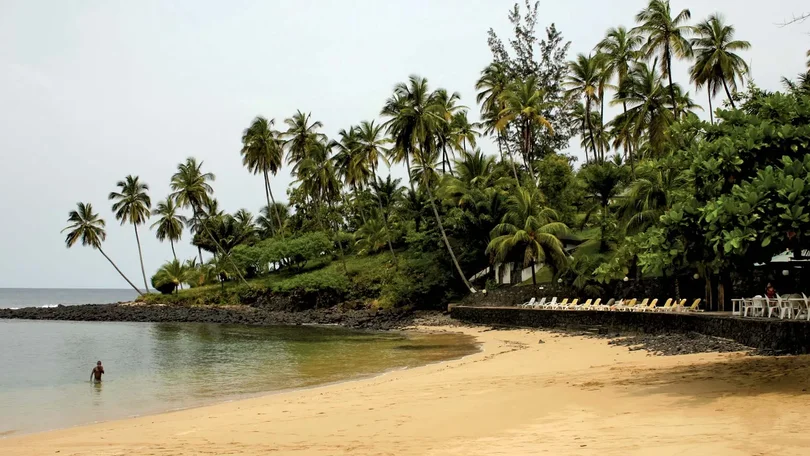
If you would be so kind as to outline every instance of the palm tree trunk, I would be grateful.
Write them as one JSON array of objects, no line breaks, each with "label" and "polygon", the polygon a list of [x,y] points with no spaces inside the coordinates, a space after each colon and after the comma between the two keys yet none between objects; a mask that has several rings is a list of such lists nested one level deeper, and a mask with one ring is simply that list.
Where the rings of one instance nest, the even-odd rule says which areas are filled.
[{"label": "palm tree trunk", "polygon": [[533,260],[531,263],[532,281],[533,285],[537,285],[536,278],[535,267],[535,263]]},{"label": "palm tree trunk", "polygon": [[405,150],[405,158],[406,166],[408,177],[409,185],[411,189],[411,191],[415,193],[415,190],[413,185],[413,181],[411,169],[409,153]]},{"label": "palm tree trunk", "polygon": [[533,181],[536,186],[536,178],[534,170],[533,171],[532,161],[530,158],[530,150],[532,142],[531,131],[531,126],[528,120],[526,122],[525,131],[526,143],[524,160],[529,171]]},{"label": "palm tree trunk", "polygon": [[[271,203],[269,195],[269,181],[268,176],[266,170],[263,173],[266,198],[267,206],[269,211],[271,207]],[[275,235],[275,225],[272,219],[272,215],[268,213],[268,217],[270,221],[271,235]]]},{"label": "palm tree trunk", "polygon": [[[589,97],[586,101],[586,124],[589,132],[591,143],[594,159],[595,162],[597,159],[596,143],[594,138],[593,127],[590,114],[591,110],[591,101]],[[587,156],[586,161],[587,163]]]},{"label": "palm tree trunk", "polygon": [[133,224],[136,236],[136,241],[138,249],[139,256],[141,269],[145,287],[148,294],[149,292],[149,288],[147,282],[143,260],[141,247],[139,237],[139,235],[136,224]]},{"label": "palm tree trunk", "polygon": [[170,242],[171,248],[173,255],[173,257],[176,261],[177,259],[175,249],[173,243],[173,241],[170,237]]},{"label": "palm tree trunk", "polygon": [[[280,214],[276,205],[270,184],[269,179],[269,175],[266,181],[266,185],[270,200],[272,202],[272,206],[278,222],[278,228],[280,232],[283,230],[283,224],[281,219]],[[270,216],[269,212],[267,216]]]},{"label": "palm tree trunk", "polygon": [[423,179],[430,203],[433,212],[444,243],[451,257],[451,259],[456,269],[464,284],[472,294],[476,292],[465,276],[459,264],[450,244],[445,231],[433,197],[433,193],[427,180],[427,173],[423,173]]},{"label": "palm tree trunk", "polygon": [[[520,182],[516,168],[513,155],[509,146],[508,142],[504,137],[503,141],[505,145],[507,150],[507,154],[510,158],[510,160],[515,180],[516,180],[518,188],[519,186],[520,188]],[[500,136],[503,137],[503,133],[499,133]]]},{"label": "palm tree trunk", "polygon": [[126,282],[140,295],[144,295],[144,293],[135,286],[123,273],[117,266],[106,254],[100,247],[98,249],[100,252],[110,263]]},{"label": "palm tree trunk", "polygon": [[202,255],[202,251],[200,246],[198,246],[198,252],[200,260],[200,263],[201,265],[204,264],[203,256]]},{"label": "palm tree trunk", "polygon": [[[386,237],[388,246],[394,262],[395,269],[398,269],[398,262],[391,241],[390,230],[388,222],[388,217],[386,212],[383,207],[381,198],[377,193],[377,199],[381,215],[383,219],[386,232]],[[376,177],[376,167],[372,162],[372,172]]]},{"label": "palm tree trunk", "polygon": [[723,85],[728,98],[731,105],[732,109],[736,109],[733,99],[730,92],[726,81],[724,77],[723,79]]},{"label": "palm tree trunk", "polygon": [[667,68],[668,72],[669,88],[673,109],[674,119],[678,120],[678,115],[676,98],[675,93],[673,82],[671,64],[671,50],[668,41],[665,45],[665,56],[667,60]]},{"label": "palm tree trunk", "polygon": [[[348,272],[345,259],[345,253],[342,246],[342,243],[339,238],[338,234],[338,230],[334,230],[336,231],[334,235],[337,240],[339,246],[340,254],[340,258],[342,263],[343,271],[344,269],[344,274],[348,275]],[[321,201],[318,201],[318,205],[319,207],[317,216],[321,229],[326,233],[327,231],[324,224],[322,215],[322,211],[320,209],[323,205]]]},{"label": "palm tree trunk", "polygon": [[712,96],[711,91],[709,87],[707,87],[708,100],[709,106],[710,120],[712,125],[714,125],[713,113],[712,102]]}]

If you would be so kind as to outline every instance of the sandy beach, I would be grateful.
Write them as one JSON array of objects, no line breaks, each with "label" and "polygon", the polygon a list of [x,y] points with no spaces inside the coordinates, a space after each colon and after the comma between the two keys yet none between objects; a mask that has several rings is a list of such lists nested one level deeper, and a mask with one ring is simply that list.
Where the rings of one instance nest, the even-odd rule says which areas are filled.
[{"label": "sandy beach", "polygon": [[326,455],[570,455],[806,455],[810,450],[808,427],[810,357],[760,358],[738,353],[662,357],[609,345],[606,340],[564,336],[538,331],[445,328],[475,335],[482,344],[482,352],[459,360],[389,373],[375,378],[265,396],[206,407],[0,440],[0,455],[201,455],[254,455],[277,454]]}]

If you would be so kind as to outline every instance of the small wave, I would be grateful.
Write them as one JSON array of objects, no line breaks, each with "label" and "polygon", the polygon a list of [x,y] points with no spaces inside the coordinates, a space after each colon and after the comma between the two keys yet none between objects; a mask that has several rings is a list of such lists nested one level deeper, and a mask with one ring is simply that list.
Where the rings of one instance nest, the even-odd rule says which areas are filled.
[{"label": "small wave", "polygon": [[9,310],[18,310],[21,308],[17,307],[10,307]]},{"label": "small wave", "polygon": [[58,307],[58,304],[53,304],[51,305],[43,305],[39,307],[41,308],[54,308]]}]

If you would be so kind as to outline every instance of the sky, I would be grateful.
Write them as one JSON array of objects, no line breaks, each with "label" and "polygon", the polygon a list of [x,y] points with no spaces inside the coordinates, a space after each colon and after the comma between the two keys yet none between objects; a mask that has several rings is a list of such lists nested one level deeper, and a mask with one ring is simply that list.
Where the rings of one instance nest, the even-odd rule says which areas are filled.
[{"label": "sky", "polygon": [[[486,32],[491,26],[506,41],[511,29],[506,15],[514,0],[363,0],[231,1],[195,0],[179,1],[0,0],[0,215],[0,287],[124,288],[128,286],[97,251],[79,246],[67,250],[61,232],[77,201],[90,202],[107,222],[108,237],[103,249],[135,283],[142,283],[132,225],[118,226],[106,197],[127,174],[139,175],[149,186],[154,205],[169,193],[169,180],[179,162],[192,155],[203,161],[205,170],[216,173],[215,194],[222,208],[230,212],[245,208],[256,213],[265,202],[261,177],[251,175],[242,167],[239,153],[241,132],[257,114],[276,119],[277,126],[299,109],[324,122],[323,132],[330,136],[360,121],[375,119],[394,85],[414,73],[428,78],[430,85],[458,92],[477,120],[474,85],[481,69],[491,61]],[[691,8],[693,22],[719,11],[753,47],[743,54],[759,87],[777,91],[782,75],[794,76],[804,68],[806,50],[810,47],[810,22],[781,28],[777,24],[810,9],[804,0],[691,0],[672,0],[673,9]],[[646,4],[643,0],[589,1],[582,0],[552,1],[541,0],[539,28],[553,22],[571,43],[570,56],[589,52],[611,26],[633,26],[633,16]],[[146,226],[140,228],[147,278],[172,254],[168,243],[159,243]],[[291,181],[287,168],[271,179],[276,200],[284,200]],[[195,254],[187,233],[176,249],[179,257],[190,258]],[[675,80],[688,87],[687,63],[674,65]],[[495,145],[481,140],[483,152],[495,153]],[[706,93],[697,93],[696,100],[706,105]],[[394,176],[404,176],[404,169],[393,169]],[[582,155],[576,146],[569,153]]]}]

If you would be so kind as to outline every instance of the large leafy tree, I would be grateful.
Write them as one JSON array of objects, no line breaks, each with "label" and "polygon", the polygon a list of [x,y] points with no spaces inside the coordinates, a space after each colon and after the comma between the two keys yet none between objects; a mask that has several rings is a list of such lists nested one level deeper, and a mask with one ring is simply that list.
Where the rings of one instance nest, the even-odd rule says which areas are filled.
[{"label": "large leafy tree", "polygon": [[566,225],[557,221],[555,212],[544,205],[542,194],[536,189],[520,188],[506,201],[506,212],[501,222],[492,230],[491,237],[487,250],[494,262],[504,262],[511,258],[521,257],[524,266],[531,266],[533,284],[536,284],[535,265],[545,264],[557,270],[563,267],[566,261],[562,244],[558,237],[568,232]]},{"label": "large leafy tree", "polygon": [[658,54],[661,71],[668,76],[671,101],[674,117],[678,118],[676,95],[673,83],[672,70],[672,63],[674,58],[685,58],[692,54],[691,46],[687,37],[692,29],[685,23],[692,17],[689,9],[683,9],[673,17],[669,0],[650,0],[648,6],[637,14],[636,20],[639,24],[635,30],[647,39],[641,50],[648,58]]},{"label": "large leafy tree", "polygon": [[[279,132],[273,130],[274,120],[260,116],[255,118],[249,127],[243,131],[241,152],[243,160],[243,164],[250,172],[263,174],[265,191],[268,207],[275,207],[275,200],[272,193],[269,176],[271,174],[275,176],[282,165],[283,159],[283,151],[282,142],[279,138]],[[281,227],[280,214],[275,214],[279,227]],[[271,225],[271,230],[275,230]]]},{"label": "large leafy tree", "polygon": [[102,243],[106,238],[105,221],[93,212],[92,204],[79,202],[76,210],[70,211],[68,219],[69,224],[62,232],[68,231],[65,241],[67,248],[73,247],[78,241],[84,246],[88,246],[99,251],[132,288],[141,295],[143,294],[124,274],[102,249]]},{"label": "large leafy tree", "polygon": [[750,49],[750,42],[733,39],[736,31],[733,26],[724,24],[722,16],[716,13],[692,28],[695,37],[690,41],[695,57],[695,63],[690,69],[690,77],[693,83],[699,88],[706,86],[708,95],[711,120],[713,123],[712,100],[721,85],[724,89],[730,104],[735,107],[732,92],[737,90],[737,80],[742,81],[743,76],[748,72],[748,64],[734,52]]},{"label": "large leafy tree", "polygon": [[151,214],[159,218],[150,228],[156,228],[156,238],[161,241],[169,240],[174,260],[177,260],[174,244],[182,238],[183,228],[187,221],[185,216],[178,214],[178,208],[173,198],[168,198],[164,201],[159,202]]},{"label": "large leafy tree", "polygon": [[148,293],[149,289],[146,277],[141,246],[138,231],[138,225],[146,223],[150,216],[151,200],[148,194],[148,185],[140,181],[138,176],[127,175],[124,180],[117,182],[116,186],[119,188],[119,191],[110,193],[108,199],[116,202],[111,206],[116,218],[123,225],[130,222],[134,227],[140,262],[145,288]]}]

